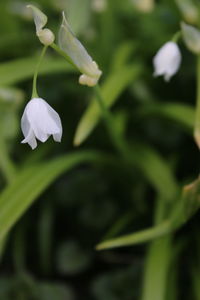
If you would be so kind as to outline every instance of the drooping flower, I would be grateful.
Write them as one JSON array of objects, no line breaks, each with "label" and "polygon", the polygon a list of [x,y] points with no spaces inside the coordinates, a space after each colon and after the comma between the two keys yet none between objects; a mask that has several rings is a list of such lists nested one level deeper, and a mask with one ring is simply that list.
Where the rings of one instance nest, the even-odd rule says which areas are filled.
[{"label": "drooping flower", "polygon": [[170,42],[165,43],[158,51],[156,55],[155,55],[153,59],[154,71],[154,76],[159,76],[163,75],[165,80],[165,81],[169,81],[172,76],[177,72],[180,66],[181,62],[181,53],[176,43],[172,41],[168,41]]},{"label": "drooping flower", "polygon": [[102,73],[102,72],[98,67],[97,63],[94,61],[80,42],[75,36],[72,32],[72,31],[65,17],[64,12],[63,15],[63,20],[59,33],[59,43],[60,47],[70,58],[73,63],[78,69],[82,74],[79,79],[79,83],[85,85],[92,86],[96,85]]},{"label": "drooping flower", "polygon": [[41,98],[34,98],[30,100],[25,108],[21,121],[21,126],[24,137],[24,140],[20,143],[28,143],[33,150],[37,147],[37,143],[36,139],[42,142],[44,142],[48,139],[50,135],[54,135],[53,136],[54,141],[60,142],[62,137],[62,126],[60,118],[58,114],[46,101]]}]

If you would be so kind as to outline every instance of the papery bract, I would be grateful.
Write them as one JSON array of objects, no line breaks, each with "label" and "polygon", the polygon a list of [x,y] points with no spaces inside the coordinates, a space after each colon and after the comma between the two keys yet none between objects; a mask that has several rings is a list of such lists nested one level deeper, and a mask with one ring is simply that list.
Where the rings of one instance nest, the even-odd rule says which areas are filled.
[{"label": "papery bract", "polygon": [[45,101],[41,98],[34,98],[30,100],[25,108],[21,121],[21,126],[23,134],[25,138],[21,143],[28,143],[33,150],[37,147],[37,143],[36,139],[41,140],[39,141],[44,142],[50,137],[48,136],[53,135],[53,139],[57,142],[60,142],[62,137],[62,126],[60,118],[57,112]]},{"label": "papery bract", "polygon": [[28,5],[27,8],[29,8],[32,10],[34,22],[36,27],[36,34],[38,37],[41,43],[47,46],[52,44],[54,42],[55,38],[54,33],[49,29],[44,27],[47,23],[48,19],[46,15],[36,7],[32,5]]},{"label": "papery bract", "polygon": [[169,81],[172,76],[177,72],[180,66],[181,60],[181,53],[179,49],[177,44],[171,41],[166,43],[162,46],[154,57],[153,59],[154,71],[154,76],[159,76],[163,75],[165,80],[165,81]]},{"label": "papery bract", "polygon": [[64,12],[63,15],[63,20],[59,33],[59,45],[62,50],[69,56],[73,63],[80,71],[83,75],[82,74],[79,80],[79,83],[84,84],[89,86],[93,86],[96,85],[102,73],[95,61],[94,61],[80,42],[74,35],[72,32],[70,27],[65,17]]}]

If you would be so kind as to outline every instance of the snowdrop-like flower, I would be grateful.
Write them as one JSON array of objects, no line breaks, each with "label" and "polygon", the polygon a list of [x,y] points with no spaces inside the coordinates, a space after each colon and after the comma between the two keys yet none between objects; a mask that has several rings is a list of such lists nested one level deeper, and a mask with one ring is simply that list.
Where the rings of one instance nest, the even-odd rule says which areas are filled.
[{"label": "snowdrop-like flower", "polygon": [[181,54],[179,49],[176,43],[171,41],[166,43],[159,49],[159,50],[153,59],[153,63],[155,71],[154,72],[154,76],[158,76],[163,75],[165,80],[165,81],[169,81],[172,76],[177,72],[180,66],[181,60]]},{"label": "snowdrop-like flower", "polygon": [[152,11],[153,10],[155,5],[155,1],[153,0],[132,0],[133,5],[135,6],[137,10],[144,13],[148,13]]},{"label": "snowdrop-like flower", "polygon": [[102,72],[98,67],[97,63],[94,61],[80,42],[74,35],[72,32],[70,27],[65,17],[64,12],[63,15],[63,20],[59,33],[59,43],[60,47],[70,58],[73,64],[79,69],[82,74],[79,79],[79,83],[85,85],[92,86],[96,85],[102,73]]},{"label": "snowdrop-like flower", "polygon": [[28,143],[33,150],[37,147],[37,143],[36,138],[42,142],[44,142],[48,139],[50,135],[53,135],[53,139],[57,142],[61,142],[62,132],[62,126],[60,118],[57,112],[45,101],[41,98],[32,98],[28,103],[24,111],[21,121],[21,126],[23,134],[25,138],[21,143]]},{"label": "snowdrop-like flower", "polygon": [[34,22],[36,27],[36,34],[38,37],[41,43],[47,46],[52,44],[54,42],[55,38],[54,34],[53,33],[50,29],[44,27],[47,23],[48,19],[46,15],[36,7],[32,5],[28,5],[27,8],[29,8],[32,10]]}]

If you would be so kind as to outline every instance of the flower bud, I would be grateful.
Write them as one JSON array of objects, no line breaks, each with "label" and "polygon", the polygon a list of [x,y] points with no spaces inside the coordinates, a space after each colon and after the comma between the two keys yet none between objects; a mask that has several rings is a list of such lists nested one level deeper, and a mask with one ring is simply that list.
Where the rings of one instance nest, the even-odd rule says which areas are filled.
[{"label": "flower bud", "polygon": [[93,86],[96,85],[102,73],[95,61],[94,61],[80,42],[74,35],[72,32],[70,27],[65,17],[64,12],[63,14],[63,20],[59,33],[59,44],[61,49],[68,55],[74,64],[84,76],[80,76],[79,81],[79,83],[84,84],[89,86]]},{"label": "flower bud", "polygon": [[182,32],[185,43],[189,50],[196,54],[200,54],[200,31],[194,27],[190,25],[188,25],[183,22],[182,21],[181,26]]},{"label": "flower bud", "polygon": [[50,29],[46,28],[41,30],[37,33],[37,35],[41,43],[47,46],[51,45],[54,42],[55,38],[54,34]]},{"label": "flower bud", "polygon": [[159,76],[163,75],[165,80],[165,81],[169,81],[172,76],[177,72],[180,66],[181,60],[181,54],[179,49],[176,43],[171,41],[166,43],[159,49],[159,50],[153,59],[153,63],[155,71],[154,72],[154,76]]}]

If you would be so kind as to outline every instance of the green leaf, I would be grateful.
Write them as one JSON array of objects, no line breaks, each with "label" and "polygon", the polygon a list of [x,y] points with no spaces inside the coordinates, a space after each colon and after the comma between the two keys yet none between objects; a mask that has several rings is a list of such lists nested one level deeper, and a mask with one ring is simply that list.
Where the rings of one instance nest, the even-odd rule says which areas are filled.
[{"label": "green leaf", "polygon": [[[140,73],[140,67],[135,64],[134,65],[126,66],[120,69],[120,71],[112,73],[105,82],[102,87],[102,96],[105,101],[105,106],[110,107],[116,102],[120,95],[130,84],[133,81],[137,78]],[[77,146],[84,142],[93,130],[99,121],[101,116],[101,112],[98,105],[93,98],[90,104],[83,115],[79,123],[75,134],[74,143]]]},{"label": "green leaf", "polygon": [[179,190],[178,185],[171,169],[168,162],[163,159],[154,149],[146,145],[139,144],[135,144],[132,148],[132,158],[136,166],[139,170],[143,172],[144,175],[149,181],[157,191],[160,195],[160,197],[168,201],[173,201],[177,195]]},{"label": "green leaf", "polygon": [[192,107],[188,105],[179,103],[156,103],[149,105],[145,104],[140,110],[139,108],[139,112],[142,116],[155,115],[168,118],[173,120],[179,123],[187,128],[192,131],[194,125],[194,121],[195,109]]},{"label": "green leaf", "polygon": [[[1,63],[0,66],[0,82],[1,86],[6,85],[11,85],[30,78],[33,76],[35,70],[35,66],[38,60],[38,56],[32,56],[34,57],[30,57],[21,59],[17,59],[9,62]],[[55,73],[60,72],[71,72],[73,71],[72,67],[68,64],[67,63],[65,64],[62,58],[58,58],[47,56],[46,56],[43,61],[40,68],[40,74],[44,75],[45,74]]]},{"label": "green leaf", "polygon": [[18,172],[17,176],[13,182],[4,190],[0,197],[0,240],[5,237],[5,236],[11,228],[43,191],[61,174],[66,171],[68,171],[76,166],[81,163],[90,161],[94,161],[98,160],[101,156],[94,152],[76,152],[78,153],[71,154],[55,159],[48,163],[39,164]]}]

